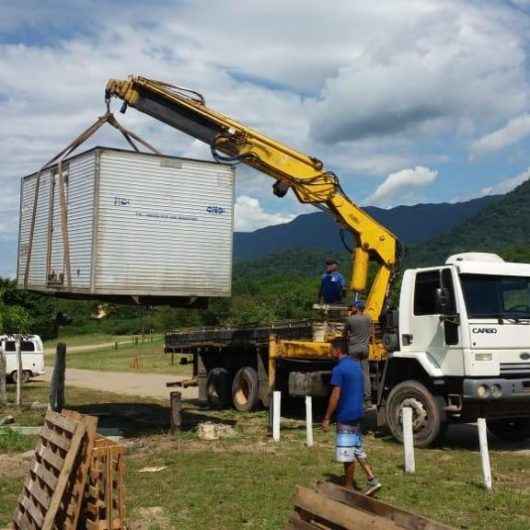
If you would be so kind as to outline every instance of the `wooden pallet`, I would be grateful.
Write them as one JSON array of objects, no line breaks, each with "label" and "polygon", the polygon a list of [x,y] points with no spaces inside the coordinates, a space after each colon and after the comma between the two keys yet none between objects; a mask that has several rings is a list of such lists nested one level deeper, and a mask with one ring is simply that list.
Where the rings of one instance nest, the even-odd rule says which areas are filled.
[{"label": "wooden pallet", "polygon": [[88,470],[89,457],[91,453],[96,434],[97,418],[73,414],[59,414],[48,410],[40,434],[40,440],[36,448],[35,455],[18,501],[13,520],[14,530],[76,530],[78,522]]},{"label": "wooden pallet", "polygon": [[344,488],[328,482],[318,482],[314,489],[305,488],[298,486],[294,500],[295,510],[291,515],[285,530],[355,530],[359,529],[368,530],[451,530],[450,527],[410,512],[395,507],[381,501]]},{"label": "wooden pallet", "polygon": [[125,488],[124,483],[125,465],[124,458],[125,448],[110,440],[98,435],[93,448],[87,487],[83,507],[82,527],[88,530],[125,530]]}]

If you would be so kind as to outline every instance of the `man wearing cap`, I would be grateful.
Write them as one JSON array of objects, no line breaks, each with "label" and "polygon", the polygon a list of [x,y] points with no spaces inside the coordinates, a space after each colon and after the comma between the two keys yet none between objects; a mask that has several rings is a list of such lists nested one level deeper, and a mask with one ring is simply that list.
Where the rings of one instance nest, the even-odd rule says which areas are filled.
[{"label": "man wearing cap", "polygon": [[337,261],[329,257],[326,261],[326,269],[321,279],[321,283],[318,297],[319,299],[319,303],[332,304],[340,304],[344,298],[346,287],[344,276],[338,271],[338,266]]},{"label": "man wearing cap", "polygon": [[371,400],[371,386],[368,357],[369,353],[369,342],[371,331],[372,322],[370,317],[364,313],[365,305],[362,300],[357,300],[352,303],[350,314],[346,319],[345,326],[345,336],[348,346],[348,353],[353,358],[360,361],[362,367],[364,378],[364,396],[365,406],[369,407],[372,405]]}]

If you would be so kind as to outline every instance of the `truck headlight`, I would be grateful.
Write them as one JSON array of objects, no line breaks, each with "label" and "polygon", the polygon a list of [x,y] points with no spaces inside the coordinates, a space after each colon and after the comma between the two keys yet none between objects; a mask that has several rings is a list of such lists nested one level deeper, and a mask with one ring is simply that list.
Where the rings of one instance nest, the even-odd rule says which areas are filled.
[{"label": "truck headlight", "polygon": [[490,390],[488,385],[479,385],[477,388],[477,396],[480,398],[487,398],[490,394]]},{"label": "truck headlight", "polygon": [[491,395],[495,398],[500,398],[502,395],[502,388],[500,385],[496,384],[493,384],[491,388]]},{"label": "truck headlight", "polygon": [[492,361],[492,353],[476,353],[475,356],[475,360],[478,361]]}]

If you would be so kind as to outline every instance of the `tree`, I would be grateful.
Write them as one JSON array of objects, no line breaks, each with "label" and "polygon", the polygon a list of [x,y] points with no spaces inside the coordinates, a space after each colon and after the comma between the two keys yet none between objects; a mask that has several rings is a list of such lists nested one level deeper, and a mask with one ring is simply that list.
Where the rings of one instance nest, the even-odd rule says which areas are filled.
[{"label": "tree", "polygon": [[29,333],[31,319],[28,311],[23,307],[19,305],[8,305],[4,302],[5,288],[0,288],[0,325],[4,334]]}]

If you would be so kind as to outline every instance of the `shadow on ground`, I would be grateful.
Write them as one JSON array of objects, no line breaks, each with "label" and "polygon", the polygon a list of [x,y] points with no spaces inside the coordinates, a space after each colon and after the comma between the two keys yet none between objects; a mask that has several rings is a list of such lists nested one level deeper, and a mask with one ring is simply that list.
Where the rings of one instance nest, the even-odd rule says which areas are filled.
[{"label": "shadow on ground", "polygon": [[[117,435],[127,437],[136,437],[140,436],[167,433],[170,429],[170,412],[169,407],[156,404],[131,402],[133,403],[103,403],[82,405],[69,408],[83,414],[94,416],[98,418],[98,430],[107,435]],[[198,408],[195,403],[192,408],[184,407],[182,431],[190,431],[195,429],[198,424],[207,421],[234,426],[236,421],[225,418],[206,408]]]},{"label": "shadow on ground", "polygon": [[[107,433],[130,437],[166,433],[170,428],[170,412],[169,407],[158,404],[134,403],[114,403],[90,404],[74,407],[78,412],[98,417],[99,428]],[[234,426],[239,418],[245,414],[230,410],[212,410],[203,406],[196,400],[183,401],[183,422],[181,430],[185,432],[194,430],[201,422],[211,422]],[[438,444],[437,448],[453,450],[465,449],[479,451],[477,428],[474,424],[449,425],[448,431]],[[489,435],[489,450],[517,452],[530,456],[530,439],[516,443],[510,443],[498,439],[493,435]],[[375,412],[369,412],[363,420],[363,429],[365,433],[373,433],[385,443],[394,444],[398,443],[388,432],[377,428]],[[282,405],[282,418],[303,421],[305,417],[305,406],[303,400],[293,399]],[[325,401],[315,400],[313,404],[315,427],[321,422],[325,412]],[[281,430],[305,430],[305,424],[295,425],[284,425]]]}]

